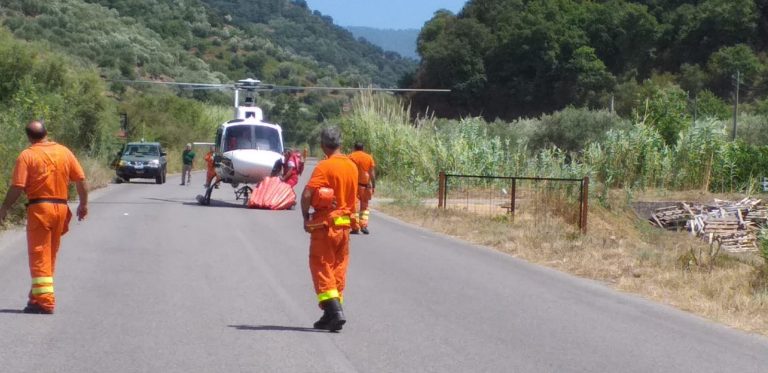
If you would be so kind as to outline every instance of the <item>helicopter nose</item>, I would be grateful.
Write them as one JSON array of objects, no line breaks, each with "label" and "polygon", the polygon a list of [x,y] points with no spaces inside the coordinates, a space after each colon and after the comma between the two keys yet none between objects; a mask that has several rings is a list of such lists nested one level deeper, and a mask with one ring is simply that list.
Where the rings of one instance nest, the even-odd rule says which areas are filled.
[{"label": "helicopter nose", "polygon": [[260,179],[270,175],[276,161],[282,157],[280,154],[271,151],[253,150],[239,150],[234,152],[232,159],[235,172],[249,178]]}]

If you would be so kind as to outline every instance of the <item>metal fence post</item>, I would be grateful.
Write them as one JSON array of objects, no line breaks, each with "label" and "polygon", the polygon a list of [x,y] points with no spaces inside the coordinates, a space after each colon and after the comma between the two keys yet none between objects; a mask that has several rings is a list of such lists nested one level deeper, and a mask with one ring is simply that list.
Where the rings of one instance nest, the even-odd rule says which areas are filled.
[{"label": "metal fence post", "polygon": [[516,190],[516,179],[514,178],[512,179],[511,190],[510,210],[510,214],[514,220],[515,210]]},{"label": "metal fence post", "polygon": [[583,235],[587,233],[588,206],[589,184],[589,177],[585,176],[582,181],[581,193],[579,226]]},{"label": "metal fence post", "polygon": [[446,176],[444,171],[440,171],[439,173],[438,200],[438,208],[445,208],[445,190]]}]

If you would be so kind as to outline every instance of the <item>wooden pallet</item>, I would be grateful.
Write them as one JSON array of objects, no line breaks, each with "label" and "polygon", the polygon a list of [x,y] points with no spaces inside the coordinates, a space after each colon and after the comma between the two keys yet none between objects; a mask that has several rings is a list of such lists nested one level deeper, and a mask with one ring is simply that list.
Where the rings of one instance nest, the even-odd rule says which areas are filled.
[{"label": "wooden pallet", "polygon": [[757,251],[757,238],[754,234],[747,232],[737,232],[733,233],[720,235],[714,239],[719,242],[721,249],[730,252],[742,252]]},{"label": "wooden pallet", "polygon": [[717,242],[723,250],[730,252],[744,252],[757,250],[757,235],[761,226],[768,225],[768,206],[759,199],[744,198],[738,201],[715,200],[714,203],[705,205],[682,202],[655,210],[650,219],[654,224],[662,228],[674,230],[683,227],[694,235],[700,236],[711,243]]},{"label": "wooden pallet", "polygon": [[704,223],[703,233],[709,233],[722,234],[738,232],[742,228],[742,224],[739,220],[731,219],[707,219]]},{"label": "wooden pallet", "polygon": [[753,222],[757,225],[765,225],[768,221],[768,206],[761,206],[750,210],[746,215],[745,218],[746,219]]},{"label": "wooden pallet", "polygon": [[690,213],[681,205],[676,206],[672,206],[656,209],[652,217],[653,221],[660,227],[667,229],[676,229],[685,225],[691,217]]}]

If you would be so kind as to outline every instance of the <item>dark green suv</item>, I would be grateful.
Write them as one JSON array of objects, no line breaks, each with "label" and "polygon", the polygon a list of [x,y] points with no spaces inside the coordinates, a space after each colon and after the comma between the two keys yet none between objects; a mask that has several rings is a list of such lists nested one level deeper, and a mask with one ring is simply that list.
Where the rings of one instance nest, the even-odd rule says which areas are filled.
[{"label": "dark green suv", "polygon": [[167,166],[166,153],[162,148],[160,144],[156,142],[132,142],[125,145],[116,166],[117,182],[127,182],[134,178],[153,178],[157,184],[162,184],[166,181]]}]

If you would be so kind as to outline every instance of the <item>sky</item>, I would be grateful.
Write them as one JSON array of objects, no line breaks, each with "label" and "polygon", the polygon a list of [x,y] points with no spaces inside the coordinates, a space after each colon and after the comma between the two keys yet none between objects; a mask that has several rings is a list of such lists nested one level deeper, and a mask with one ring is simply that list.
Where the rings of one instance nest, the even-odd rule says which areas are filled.
[{"label": "sky", "polygon": [[467,0],[306,0],[309,7],[333,18],[335,24],[342,26],[363,26],[388,29],[421,29],[426,21],[432,18],[434,12],[440,9],[446,9],[456,13],[462,9]]}]

